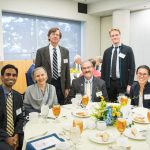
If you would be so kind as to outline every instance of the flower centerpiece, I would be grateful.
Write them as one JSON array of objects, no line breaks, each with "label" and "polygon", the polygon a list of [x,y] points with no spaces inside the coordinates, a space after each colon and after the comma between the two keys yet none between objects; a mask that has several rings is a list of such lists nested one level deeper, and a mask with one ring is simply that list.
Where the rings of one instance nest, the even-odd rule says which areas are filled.
[{"label": "flower centerpiece", "polygon": [[98,106],[95,106],[93,113],[90,115],[95,118],[96,118],[96,119],[101,121],[105,121],[107,125],[114,125],[116,124],[116,120],[117,118],[122,116],[122,114],[120,110],[121,109],[121,105],[113,105],[115,104],[107,106],[107,102],[105,100],[103,96],[101,96],[101,100],[98,104]]}]

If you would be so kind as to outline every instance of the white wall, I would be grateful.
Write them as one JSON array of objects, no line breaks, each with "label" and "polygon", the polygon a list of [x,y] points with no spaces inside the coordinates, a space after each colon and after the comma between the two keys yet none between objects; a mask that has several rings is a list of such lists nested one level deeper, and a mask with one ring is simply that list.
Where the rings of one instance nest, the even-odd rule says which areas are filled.
[{"label": "white wall", "polygon": [[149,10],[145,10],[132,13],[131,14],[131,28],[130,33],[131,35],[130,44],[132,47],[135,55],[136,67],[136,68],[140,65],[148,65],[150,68],[150,8]]},{"label": "white wall", "polygon": [[2,17],[1,15],[2,11],[7,11],[20,13],[36,15],[43,16],[56,17],[56,18],[76,20],[82,21],[84,22],[83,31],[83,42],[84,42],[82,47],[83,49],[83,58],[89,58],[94,57],[99,54],[100,50],[100,17],[85,14],[79,13],[78,12],[77,6],[78,6],[77,2],[68,0],[56,0],[58,1],[52,0],[0,0],[0,59],[3,59],[3,45],[2,26]]},{"label": "white wall", "polygon": [[103,56],[103,54],[106,48],[110,47],[111,45],[111,41],[109,35],[109,31],[112,27],[112,16],[108,16],[106,17],[102,17],[101,20],[101,34],[100,38],[101,42],[101,47],[100,52],[101,50],[101,56]]}]

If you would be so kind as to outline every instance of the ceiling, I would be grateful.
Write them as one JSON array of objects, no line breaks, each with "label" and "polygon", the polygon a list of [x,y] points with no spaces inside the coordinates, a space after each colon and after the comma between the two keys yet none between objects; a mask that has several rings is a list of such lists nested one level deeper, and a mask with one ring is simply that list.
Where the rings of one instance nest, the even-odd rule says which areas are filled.
[{"label": "ceiling", "polygon": [[121,9],[121,10],[126,9],[130,10],[131,11],[136,11],[146,9],[150,9],[150,0],[71,0],[74,1],[86,4],[88,5],[88,14],[96,15],[100,16],[104,16],[112,14],[113,11]]}]

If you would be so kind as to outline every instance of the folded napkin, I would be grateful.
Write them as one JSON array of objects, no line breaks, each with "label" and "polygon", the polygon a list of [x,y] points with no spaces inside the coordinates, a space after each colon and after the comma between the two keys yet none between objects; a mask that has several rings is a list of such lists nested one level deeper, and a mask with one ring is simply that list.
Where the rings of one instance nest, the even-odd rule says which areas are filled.
[{"label": "folded napkin", "polygon": [[34,140],[27,142],[26,149],[27,150],[45,150],[45,149],[54,147],[57,143],[61,141],[61,142],[65,142],[63,141],[65,140],[59,137],[58,136],[56,133],[55,133],[48,135]]}]

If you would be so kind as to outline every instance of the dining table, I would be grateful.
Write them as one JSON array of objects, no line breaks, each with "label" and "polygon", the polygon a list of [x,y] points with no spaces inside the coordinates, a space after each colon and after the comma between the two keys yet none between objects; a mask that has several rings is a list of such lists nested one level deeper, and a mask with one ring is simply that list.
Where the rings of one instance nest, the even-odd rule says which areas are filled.
[{"label": "dining table", "polygon": [[[95,107],[96,103],[89,103],[87,107],[85,108],[80,107],[82,106],[70,104],[61,106],[61,111],[59,117],[56,119],[53,114],[51,109],[50,108],[49,113],[46,119],[41,118],[39,114],[39,116],[36,122],[28,121],[24,127],[24,135],[23,150],[28,150],[27,145],[32,143],[32,141],[36,141],[37,139],[41,139],[50,135],[56,135],[60,138],[57,139],[63,139],[57,142],[62,142],[69,143],[70,147],[69,150],[73,149],[72,148],[70,138],[70,126],[72,126],[72,123],[74,119],[79,119],[83,121],[83,131],[80,137],[79,144],[77,144],[77,150],[113,150],[113,146],[115,147],[116,145],[116,150],[121,150],[121,148],[117,148],[117,139],[118,139],[120,135],[116,127],[112,126],[107,126],[105,130],[104,131],[100,131],[100,130],[96,125],[96,120],[90,116]],[[145,137],[140,139],[133,138],[129,136],[123,135],[123,137],[125,137],[127,141],[127,146],[123,149],[126,150],[150,150],[150,148],[147,143]],[[92,136],[100,132],[106,132],[112,135],[113,139],[113,142],[103,142],[97,141],[92,139]],[[133,126],[138,129],[142,130],[146,130],[149,128],[150,124],[148,123],[139,123],[135,121]],[[78,116],[76,112],[82,112],[83,111],[89,112],[87,116]],[[58,149],[54,146],[53,146],[48,149],[52,150],[54,150]],[[140,113],[138,109],[136,112]],[[134,109],[132,109],[134,115]],[[92,125],[91,122],[95,122]],[[143,109],[142,107],[141,110]]]}]

